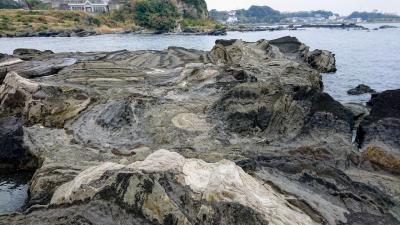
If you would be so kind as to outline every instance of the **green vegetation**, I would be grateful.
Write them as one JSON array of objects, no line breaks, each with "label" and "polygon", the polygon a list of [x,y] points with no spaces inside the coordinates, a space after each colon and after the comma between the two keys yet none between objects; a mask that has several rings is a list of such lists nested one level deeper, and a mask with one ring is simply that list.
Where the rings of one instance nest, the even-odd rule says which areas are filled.
[{"label": "green vegetation", "polygon": [[210,19],[211,18],[217,21],[226,21],[229,17],[229,15],[227,11],[218,11],[214,9],[209,12]]},{"label": "green vegetation", "polygon": [[[280,12],[271,8],[267,6],[252,6],[246,10],[244,9],[236,11],[236,15],[239,23],[273,23],[285,21],[285,19],[292,18],[302,18],[315,17],[327,19],[333,15],[340,16],[330,11],[321,10],[313,11],[289,12]],[[354,12],[346,18],[348,19],[353,19],[360,18],[366,21],[373,22],[400,22],[400,16],[393,14],[388,14],[376,12]],[[210,17],[218,21],[224,21],[228,20],[229,16],[229,11],[223,11],[211,10],[209,13]]]},{"label": "green vegetation", "polygon": [[[151,30],[156,30],[169,31],[173,29],[179,24],[184,28],[195,28],[200,31],[205,31],[217,28],[224,28],[211,19],[204,19],[205,15],[207,16],[207,7],[204,0],[124,0],[122,7],[118,10],[95,15],[90,15],[84,12],[78,11],[48,10],[35,10],[38,8],[44,8],[47,6],[37,0],[24,0],[26,5],[34,10],[13,10],[15,9],[0,10],[0,17],[5,18],[0,20],[1,24],[0,33],[31,32],[36,32],[45,30],[46,28],[52,30],[60,30],[81,28],[86,29],[93,29],[103,33],[124,31],[125,30],[137,30],[143,28]],[[178,9],[177,4],[183,4],[185,9]],[[199,11],[193,10],[193,8],[199,8]],[[184,4],[190,4],[194,6],[188,6]],[[200,8],[203,10],[201,14]]]},{"label": "green vegetation", "polygon": [[24,0],[25,5],[30,9],[33,9],[42,3],[41,2],[40,0]]},{"label": "green vegetation", "polygon": [[282,17],[280,12],[271,8],[267,6],[252,6],[247,10],[238,10],[236,13],[237,18],[238,16],[239,21],[246,23],[271,23],[278,22],[280,21]]},{"label": "green vegetation", "polygon": [[[317,10],[319,11],[307,11],[301,12],[283,13],[273,9],[267,6],[252,6],[246,10],[244,9],[236,11],[236,16],[240,23],[274,23],[279,22],[287,18],[294,17],[317,17],[328,18],[334,14],[329,11]],[[222,11],[210,10],[210,17],[218,21],[226,21],[229,17],[228,11]]]},{"label": "green vegetation", "polygon": [[59,30],[83,28],[98,30],[105,33],[109,32],[120,31],[127,29],[136,29],[133,19],[125,22],[114,21],[110,19],[112,14],[103,14],[96,16],[89,15],[84,12],[72,11],[50,10],[0,10],[0,33],[21,32],[38,32],[48,30]]},{"label": "green vegetation", "polygon": [[0,3],[0,9],[15,9],[22,8],[22,5],[21,5],[17,2],[13,0],[1,0]]},{"label": "green vegetation", "polygon": [[392,14],[387,14],[376,12],[354,12],[347,17],[349,19],[353,19],[360,18],[367,21],[374,22],[386,22],[391,21],[396,22],[400,21],[400,16]]},{"label": "green vegetation", "polygon": [[[197,14],[200,14],[207,13],[207,5],[205,1],[206,0],[181,0],[185,3],[189,5],[193,5],[195,8],[197,12]],[[194,18],[193,15],[187,12],[183,12],[183,16],[184,18],[195,19],[200,19],[198,18]]]},{"label": "green vegetation", "polygon": [[334,15],[334,13],[330,11],[318,10],[316,11],[306,11],[296,12],[286,13],[282,13],[282,16],[287,18],[294,17],[298,17],[302,18],[307,17],[321,17],[326,19]]},{"label": "green vegetation", "polygon": [[5,30],[13,30],[11,23],[11,19],[10,17],[5,15],[1,15],[0,18],[0,31]]},{"label": "green vegetation", "polygon": [[135,11],[135,18],[139,26],[141,26],[158,30],[170,30],[176,27],[177,21],[180,17],[178,12],[176,6],[169,2],[166,2],[162,0],[143,0],[136,2]]},{"label": "green vegetation", "polygon": [[221,24],[217,23],[214,20],[210,19],[202,20],[196,19],[198,20],[192,19],[184,19],[181,21],[181,25],[183,29],[188,28],[192,28],[200,30],[215,29],[221,29],[225,28],[225,26]]}]

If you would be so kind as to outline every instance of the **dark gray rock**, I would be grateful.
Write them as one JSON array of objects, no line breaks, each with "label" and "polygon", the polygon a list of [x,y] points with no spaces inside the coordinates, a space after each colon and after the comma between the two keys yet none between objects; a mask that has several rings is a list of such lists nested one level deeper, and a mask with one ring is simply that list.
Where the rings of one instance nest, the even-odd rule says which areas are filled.
[{"label": "dark gray rock", "polygon": [[377,94],[373,94],[370,101],[366,104],[371,108],[370,115],[363,120],[360,126],[359,134],[361,138],[361,142],[362,146],[375,145],[381,146],[388,151],[400,155],[400,90],[390,90]]},{"label": "dark gray rock", "polygon": [[[7,66],[1,71],[0,69],[0,77],[5,76],[7,72],[12,72],[10,71],[17,72],[21,76],[27,78],[31,78],[45,76],[55,74],[61,70],[66,67],[74,64],[77,60],[73,58],[50,58],[45,59],[41,60],[33,60],[25,61]],[[32,59],[32,55],[25,55],[21,58],[27,58]]]},{"label": "dark gray rock", "polygon": [[38,57],[42,55],[49,55],[53,54],[53,52],[49,50],[43,51],[38,50],[34,49],[25,49],[21,48],[19,49],[15,49],[13,52],[13,56],[17,58],[19,58],[23,60],[30,60],[36,57]]},{"label": "dark gray rock", "polygon": [[356,87],[347,91],[348,94],[351,95],[360,95],[370,93],[375,93],[377,92],[368,86],[363,84],[361,84]]},{"label": "dark gray rock", "polygon": [[227,30],[225,29],[214,29],[216,30],[209,31],[207,34],[207,35],[214,36],[222,36],[227,35]]},{"label": "dark gray rock", "polygon": [[32,164],[32,157],[27,149],[23,145],[23,137],[24,133],[21,121],[15,117],[5,117],[0,119],[0,170],[4,172],[4,169],[8,170],[13,169],[33,169],[37,165]]},{"label": "dark gray rock", "polygon": [[380,29],[390,29],[399,28],[397,26],[387,25],[383,25],[378,28]]},{"label": "dark gray rock", "polygon": [[334,56],[331,52],[322,50],[315,50],[311,52],[310,53],[307,58],[307,62],[314,68],[321,72],[326,73],[332,73],[337,71],[336,66],[336,61]]},{"label": "dark gray rock", "polygon": [[[264,224],[272,218],[246,204],[238,204],[237,200],[211,203],[202,201],[202,196],[230,198],[237,196],[221,186],[223,194],[202,194],[194,198],[187,185],[182,185],[175,172],[154,170],[141,173],[131,167],[121,168],[143,159],[158,149],[170,149],[188,158],[199,158],[211,163],[226,159],[237,161],[247,171],[275,191],[285,202],[282,206],[294,208],[317,223],[336,224],[361,221],[375,221],[386,216],[390,222],[400,202],[396,195],[399,191],[396,162],[393,157],[377,157],[373,154],[360,154],[352,141],[352,131],[358,112],[353,113],[324,92],[320,71],[330,71],[334,66],[334,54],[322,51],[309,52],[309,47],[290,37],[280,39],[271,41],[246,42],[239,40],[219,40],[211,51],[203,51],[172,47],[162,51],[130,51],[44,54],[35,52],[26,55],[37,55],[22,62],[0,67],[17,71],[9,73],[0,89],[1,116],[14,115],[24,122],[23,143],[36,158],[45,159],[36,172],[31,182],[29,205],[46,205],[41,207],[36,206],[20,215],[1,217],[10,224],[23,224],[29,221],[51,224],[56,220],[63,224],[83,222],[95,224],[157,224],[173,223],[186,217],[192,224]],[[373,123],[396,118],[388,107],[379,106],[383,111],[378,113],[383,119],[372,119]],[[68,183],[68,191],[62,191],[65,183],[71,181],[89,181],[88,177],[94,181],[84,185],[84,190],[74,186],[77,182]],[[172,213],[162,214],[157,213],[164,203],[176,209]],[[390,174],[376,169],[378,162],[388,162]],[[154,211],[145,215],[142,202],[151,197],[147,205]],[[169,166],[183,160],[167,158],[161,165]],[[87,176],[82,171],[94,167],[94,176]],[[107,171],[103,174],[97,174],[99,166],[105,164]],[[69,202],[68,197],[62,197],[69,192],[77,201]],[[154,204],[161,196],[169,200],[159,204]],[[217,175],[215,182],[232,175]],[[203,166],[208,169],[228,162]],[[230,169],[218,170],[232,172],[236,168],[232,163]],[[358,219],[362,212],[367,220]],[[254,179],[246,174],[247,182]],[[366,132],[375,135],[374,130]]]},{"label": "dark gray rock", "polygon": [[400,223],[392,216],[390,211],[395,205],[391,196],[371,185],[366,184],[353,180],[342,170],[338,169],[337,165],[339,162],[334,159],[329,151],[323,148],[315,148],[307,146],[289,151],[288,154],[274,154],[254,156],[249,159],[237,162],[246,172],[254,174],[257,177],[267,183],[273,183],[278,190],[283,193],[289,193],[297,197],[297,205],[321,224],[350,224],[365,220],[356,219],[360,214],[364,214],[368,224],[375,224],[380,222],[383,218],[387,218],[388,224],[394,225]]},{"label": "dark gray rock", "polygon": [[275,39],[268,42],[273,45],[278,47],[281,52],[285,54],[305,54],[306,46],[302,43],[295,37],[286,36],[286,37]]},{"label": "dark gray rock", "polygon": [[295,59],[299,61],[305,62],[318,71],[323,73],[327,73],[336,72],[336,61],[334,56],[331,52],[324,50],[319,50],[309,51],[309,47],[300,42],[297,38],[288,36],[269,41],[269,44],[273,45],[278,47],[281,52],[288,56],[292,59]]}]

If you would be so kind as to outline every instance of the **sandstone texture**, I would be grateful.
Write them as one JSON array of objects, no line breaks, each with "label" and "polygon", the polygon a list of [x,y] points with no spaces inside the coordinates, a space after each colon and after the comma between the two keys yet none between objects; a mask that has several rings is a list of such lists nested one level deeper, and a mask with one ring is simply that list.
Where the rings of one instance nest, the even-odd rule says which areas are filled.
[{"label": "sandstone texture", "polygon": [[[139,224],[143,225],[202,224],[400,224],[400,193],[398,150],[398,91],[386,92],[373,96],[369,105],[371,112],[360,106],[344,106],[323,91],[321,72],[335,72],[335,56],[327,50],[312,50],[292,36],[275,40],[251,42],[236,40],[218,40],[212,50],[204,51],[172,47],[162,51],[129,51],[74,53],[56,53],[23,49],[1,57],[12,62],[0,64],[0,70],[5,72],[0,89],[0,158],[6,159],[7,168],[36,169],[30,184],[27,206],[21,212],[0,216],[0,224]],[[357,144],[353,139],[353,130],[358,130]]]}]

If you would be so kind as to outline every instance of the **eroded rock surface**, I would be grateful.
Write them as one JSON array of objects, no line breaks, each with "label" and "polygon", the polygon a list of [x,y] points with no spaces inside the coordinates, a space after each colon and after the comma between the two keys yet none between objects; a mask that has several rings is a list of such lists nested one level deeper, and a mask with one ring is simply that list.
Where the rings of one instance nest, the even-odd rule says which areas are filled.
[{"label": "eroded rock surface", "polygon": [[359,133],[361,140],[362,146],[365,151],[364,158],[369,161],[392,172],[399,174],[400,170],[399,164],[400,160],[400,90],[392,90],[373,95],[367,105],[372,108],[369,116],[368,116],[362,121]]},{"label": "eroded rock surface", "polygon": [[[398,224],[399,218],[398,177],[392,172],[398,167],[392,166],[389,170],[374,170],[375,160],[367,160],[352,141],[352,131],[358,118],[355,111],[346,108],[323,91],[320,72],[332,72],[335,68],[334,55],[327,51],[309,51],[309,47],[290,37],[270,41],[246,42],[239,40],[219,40],[210,52],[171,47],[163,51],[129,51],[78,53],[57,53],[21,50],[5,58],[16,59],[15,63],[0,65],[0,71],[8,71],[0,88],[0,118],[15,117],[23,130],[21,142],[30,155],[36,158],[38,167],[30,185],[29,211],[0,217],[7,224],[52,224],[55,220],[62,224],[310,224],[376,224],[379,220],[389,224]],[[154,152],[159,149],[168,149],[172,152]]]}]

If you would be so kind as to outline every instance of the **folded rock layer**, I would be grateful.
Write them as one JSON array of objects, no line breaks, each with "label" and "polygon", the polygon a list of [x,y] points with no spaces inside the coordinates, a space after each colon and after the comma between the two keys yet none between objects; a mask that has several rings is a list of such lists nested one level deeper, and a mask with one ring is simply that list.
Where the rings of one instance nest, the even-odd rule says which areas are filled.
[{"label": "folded rock layer", "polygon": [[[0,132],[0,157],[8,156],[7,168],[37,168],[30,184],[29,197],[25,210],[17,214],[0,216],[0,224],[78,224],[375,224],[399,224],[399,186],[396,161],[387,160],[398,150],[395,139],[376,139],[370,123],[364,123],[351,111],[324,92],[320,72],[332,72],[336,70],[334,54],[324,50],[312,50],[292,36],[270,41],[245,42],[240,40],[218,40],[211,52],[172,47],[162,51],[130,51],[75,53],[57,53],[21,49],[11,56],[1,56],[8,62],[0,64],[2,83],[0,90],[0,128],[11,132]],[[357,139],[366,143],[352,143],[352,131],[359,127],[366,132]],[[360,155],[357,146],[375,144],[381,151],[370,150]],[[375,123],[377,114],[372,109],[370,122]],[[16,144],[9,148],[4,147],[15,140]],[[383,120],[397,119],[392,116]],[[384,136],[389,133],[379,132]]]}]

